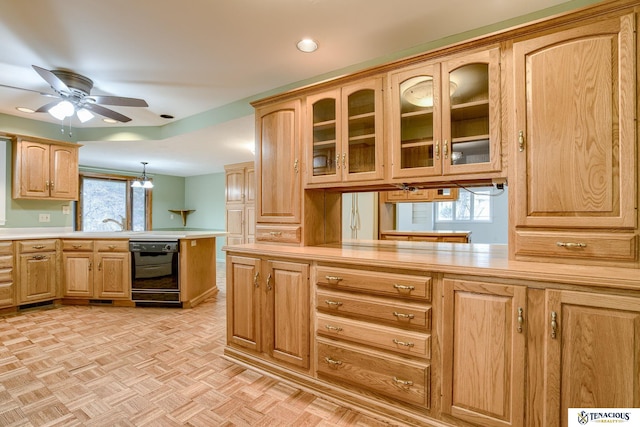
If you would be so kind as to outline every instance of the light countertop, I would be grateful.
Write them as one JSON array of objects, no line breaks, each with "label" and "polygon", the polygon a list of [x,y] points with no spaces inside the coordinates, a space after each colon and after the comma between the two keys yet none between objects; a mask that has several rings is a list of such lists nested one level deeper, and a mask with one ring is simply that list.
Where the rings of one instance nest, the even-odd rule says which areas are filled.
[{"label": "light countertop", "polygon": [[171,230],[129,231],[82,232],[74,231],[65,227],[56,228],[54,227],[37,227],[35,228],[12,228],[0,229],[0,240],[40,239],[51,238],[80,239],[116,239],[139,240],[186,239],[194,239],[218,237],[226,236],[227,232],[223,230]]}]

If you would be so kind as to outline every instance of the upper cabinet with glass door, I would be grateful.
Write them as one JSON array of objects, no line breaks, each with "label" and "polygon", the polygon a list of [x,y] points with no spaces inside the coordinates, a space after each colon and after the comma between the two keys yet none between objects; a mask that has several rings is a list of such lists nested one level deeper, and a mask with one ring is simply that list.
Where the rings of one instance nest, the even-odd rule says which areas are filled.
[{"label": "upper cabinet with glass door", "polygon": [[391,73],[391,136],[392,178],[416,178],[443,175],[459,175],[501,171],[500,110],[500,52],[498,48],[475,53],[470,53],[442,62],[415,67]]},{"label": "upper cabinet with glass door", "polygon": [[368,181],[383,179],[382,160],[383,155],[382,142],[382,78],[374,78],[307,97],[308,130],[307,141],[308,165],[307,184]]}]

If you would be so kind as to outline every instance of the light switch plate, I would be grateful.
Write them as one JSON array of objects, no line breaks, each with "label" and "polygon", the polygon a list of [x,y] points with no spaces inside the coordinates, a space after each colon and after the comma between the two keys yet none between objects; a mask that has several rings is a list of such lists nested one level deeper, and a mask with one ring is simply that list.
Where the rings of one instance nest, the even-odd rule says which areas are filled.
[{"label": "light switch plate", "polygon": [[50,214],[46,214],[42,213],[43,214],[39,214],[39,222],[50,222]]}]

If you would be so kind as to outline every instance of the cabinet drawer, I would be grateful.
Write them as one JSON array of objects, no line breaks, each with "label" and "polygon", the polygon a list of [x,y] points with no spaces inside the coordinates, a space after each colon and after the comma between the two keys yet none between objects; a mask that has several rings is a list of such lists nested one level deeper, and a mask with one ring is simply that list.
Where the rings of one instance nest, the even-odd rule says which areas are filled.
[{"label": "cabinet drawer", "polygon": [[2,268],[4,269],[0,269],[0,284],[4,284],[13,282],[13,269],[11,268]]},{"label": "cabinet drawer", "polygon": [[431,329],[431,307],[424,304],[401,302],[376,297],[356,296],[345,293],[318,290],[316,297],[316,306],[317,310],[325,313],[350,316],[379,321],[397,326],[421,329]]},{"label": "cabinet drawer", "polygon": [[63,251],[93,251],[94,243],[92,240],[62,240],[62,247]]},{"label": "cabinet drawer", "polygon": [[9,255],[13,254],[13,242],[11,241],[0,241],[0,255]]},{"label": "cabinet drawer", "polygon": [[399,354],[425,358],[430,358],[430,335],[425,333],[412,332],[390,327],[381,326],[369,323],[332,316],[318,314],[317,318],[316,333],[323,336],[350,341],[394,352]]},{"label": "cabinet drawer", "polygon": [[0,255],[0,269],[12,269],[13,267],[13,256],[11,255]]},{"label": "cabinet drawer", "polygon": [[429,386],[430,376],[430,366],[392,358],[367,352],[361,352],[348,347],[318,342],[317,355],[317,375],[329,377],[337,381],[349,383],[389,397],[394,399],[428,408],[430,404],[430,390]]},{"label": "cabinet drawer", "polygon": [[301,243],[301,226],[268,226],[256,225],[255,236],[256,241],[284,243]]},{"label": "cabinet drawer", "polygon": [[15,304],[14,291],[14,287],[12,281],[7,283],[0,283],[0,307],[7,307],[14,306]]},{"label": "cabinet drawer", "polygon": [[316,269],[317,284],[331,287],[335,289],[345,289],[362,291],[407,298],[423,299],[430,300],[431,296],[431,277],[366,271],[350,269],[320,266]]},{"label": "cabinet drawer", "polygon": [[95,247],[98,252],[129,252],[129,244],[128,240],[96,240],[95,243]]},{"label": "cabinet drawer", "polygon": [[637,239],[635,235],[623,233],[601,233],[579,232],[564,233],[539,231],[516,230],[516,255],[526,255],[550,257],[576,258],[627,261],[636,261],[636,253]]},{"label": "cabinet drawer", "polygon": [[22,241],[18,242],[19,251],[22,253],[41,252],[56,251],[56,244],[57,240],[53,239],[51,240],[34,240]]}]

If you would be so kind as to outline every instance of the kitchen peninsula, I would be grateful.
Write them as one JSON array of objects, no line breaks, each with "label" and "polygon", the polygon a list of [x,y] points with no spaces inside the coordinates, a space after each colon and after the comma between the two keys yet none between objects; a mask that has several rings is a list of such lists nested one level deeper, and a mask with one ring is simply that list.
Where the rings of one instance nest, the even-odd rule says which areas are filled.
[{"label": "kitchen peninsula", "polygon": [[64,229],[33,228],[29,229],[4,229],[0,231],[0,312],[7,313],[22,309],[49,304],[103,304],[133,306],[131,290],[132,274],[132,258],[129,248],[129,241],[171,241],[179,243],[179,265],[174,266],[177,273],[176,280],[179,285],[179,307],[192,307],[218,292],[216,284],[216,237],[226,235],[226,232],[210,231],[88,232],[75,232]]},{"label": "kitchen peninsula", "polygon": [[[256,243],[227,246],[227,358],[299,384],[315,392],[396,421],[426,426],[567,426],[569,408],[640,408],[640,261],[639,252],[637,120],[638,47],[635,35],[640,11],[637,1],[614,0],[443,48],[254,102],[256,113]],[[509,245],[389,241],[347,242],[341,239],[341,192],[406,190],[407,196],[425,188],[509,186]]]}]

